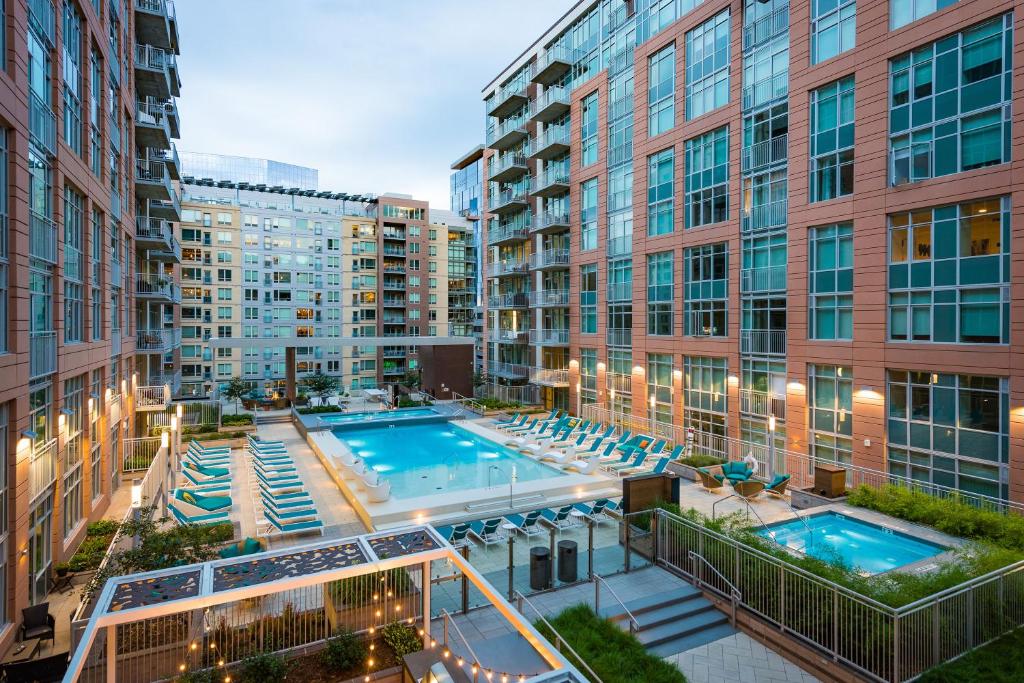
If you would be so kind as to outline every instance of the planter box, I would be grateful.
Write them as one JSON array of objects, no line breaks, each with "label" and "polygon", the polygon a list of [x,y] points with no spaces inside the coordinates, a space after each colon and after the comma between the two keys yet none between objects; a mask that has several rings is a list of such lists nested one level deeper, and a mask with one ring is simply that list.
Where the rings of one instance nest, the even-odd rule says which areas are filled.
[{"label": "planter box", "polygon": [[[240,438],[210,440],[195,439],[199,444],[205,448],[212,447],[228,447],[232,449],[244,448],[247,444],[247,439],[244,437]],[[187,445],[187,443],[192,439],[184,440],[183,438],[183,444]],[[242,431],[240,430],[232,430],[235,431]]]},{"label": "planter box", "polygon": [[[698,468],[675,461],[668,464],[667,469],[685,479],[696,482],[700,480],[697,471]],[[721,473],[721,465],[712,465],[704,468],[713,473]]]},{"label": "planter box", "polygon": [[792,506],[798,510],[809,509],[826,505],[845,502],[846,496],[835,498],[829,498],[821,496],[809,489],[790,489],[791,501]]}]

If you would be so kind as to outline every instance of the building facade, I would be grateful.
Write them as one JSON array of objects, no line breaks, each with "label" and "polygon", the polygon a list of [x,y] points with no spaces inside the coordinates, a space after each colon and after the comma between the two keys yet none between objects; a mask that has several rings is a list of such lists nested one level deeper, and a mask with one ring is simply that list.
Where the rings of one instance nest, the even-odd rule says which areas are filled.
[{"label": "building facade", "polygon": [[[247,172],[249,180],[197,178],[186,164],[183,188],[183,216],[179,236],[182,246],[181,366],[183,395],[209,398],[232,377],[240,377],[265,395],[284,395],[286,378],[286,348],[245,347],[244,339],[309,337],[309,346],[296,349],[296,375],[299,379],[319,372],[338,377],[348,392],[401,381],[419,368],[415,347],[341,344],[341,338],[446,335],[449,321],[449,282],[452,271],[465,273],[466,250],[457,251],[452,263],[449,232],[465,230],[462,218],[444,211],[436,223],[426,203],[403,195],[365,196],[265,184],[273,178]],[[214,348],[208,342],[212,337],[243,339],[237,348]],[[239,168],[252,169],[280,163],[230,158]],[[232,166],[216,163],[216,155],[199,155],[205,162],[201,169]],[[316,170],[290,166],[300,178],[316,178]]]},{"label": "building facade", "polygon": [[1021,7],[1012,2],[842,2],[830,5],[782,0],[602,0],[577,4],[484,89],[489,148],[487,258],[491,374],[497,384],[533,383],[544,403],[576,409],[588,404],[655,424],[692,427],[708,447],[734,439],[761,454],[771,439],[781,449],[1002,499],[1024,499],[1022,331],[1021,229],[1012,223],[1021,203],[1020,144],[1010,131],[1021,106],[1011,95],[1022,74],[1019,55]]},{"label": "building facade", "polygon": [[484,147],[479,145],[451,165],[450,185],[451,211],[462,217],[468,223],[465,238],[465,256],[467,267],[464,282],[453,282],[449,284],[450,307],[453,311],[451,334],[474,337],[474,364],[477,371],[482,372],[485,367],[485,355],[487,347],[484,341],[484,326],[485,318],[482,303],[484,280],[482,276],[484,249],[482,241],[483,231],[485,191],[484,172]]}]

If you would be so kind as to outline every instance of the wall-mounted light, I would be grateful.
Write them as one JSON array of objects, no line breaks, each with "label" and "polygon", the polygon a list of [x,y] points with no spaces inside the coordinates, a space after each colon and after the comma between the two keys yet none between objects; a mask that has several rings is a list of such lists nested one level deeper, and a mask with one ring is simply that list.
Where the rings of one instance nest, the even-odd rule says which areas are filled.
[{"label": "wall-mounted light", "polygon": [[775,415],[770,415],[768,419],[768,427],[770,432],[774,433],[776,430],[776,419]]},{"label": "wall-mounted light", "polygon": [[579,363],[577,359],[570,359],[569,364],[569,368],[574,370],[579,368]]},{"label": "wall-mounted light", "polygon": [[633,373],[636,374],[644,374],[645,371],[643,367],[639,365],[635,365],[633,368]]},{"label": "wall-mounted light", "polygon": [[179,421],[181,421],[183,417],[183,405],[179,403],[176,407],[176,415]]},{"label": "wall-mounted light", "polygon": [[132,383],[133,387],[137,387],[138,385],[138,373],[133,371],[132,376]]},{"label": "wall-mounted light", "polygon": [[178,418],[175,416],[171,416],[170,421],[170,432],[176,432],[178,428]]},{"label": "wall-mounted light", "polygon": [[730,386],[737,386],[739,383],[739,378],[734,375],[730,375],[727,377],[727,381]]},{"label": "wall-mounted light", "polygon": [[161,434],[161,447],[165,449],[169,448],[170,443],[169,436],[169,432],[164,430]]},{"label": "wall-mounted light", "polygon": [[576,384],[576,392],[579,393],[581,392],[581,384],[582,383],[578,382]]},{"label": "wall-mounted light", "polygon": [[131,490],[131,507],[136,509],[142,507],[142,497],[143,488],[141,479],[136,479],[132,481]]},{"label": "wall-mounted light", "polygon": [[596,367],[598,371],[603,371],[607,368],[604,362],[598,362]]},{"label": "wall-mounted light", "polygon": [[677,380],[681,380],[683,376],[682,370],[677,369],[673,371],[673,378]]}]

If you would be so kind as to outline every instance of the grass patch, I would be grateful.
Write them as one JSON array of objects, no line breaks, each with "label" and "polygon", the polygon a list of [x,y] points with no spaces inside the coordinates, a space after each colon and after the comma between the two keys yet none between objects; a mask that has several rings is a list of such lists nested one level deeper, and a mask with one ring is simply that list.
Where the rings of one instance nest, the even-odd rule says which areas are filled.
[{"label": "grass patch", "polygon": [[[640,642],[611,622],[600,618],[590,607],[582,604],[568,608],[549,621],[552,626],[569,644],[604,683],[632,683],[638,681],[649,683],[686,683],[686,679],[678,669],[659,658],[648,653]],[[556,637],[542,621],[535,626],[552,644]],[[566,655],[572,662],[573,656],[566,651]]]},{"label": "grass patch", "polygon": [[1024,680],[1024,629],[1018,629],[984,647],[976,650],[955,661],[937,667],[926,672],[918,679],[920,683],[1018,683]]},{"label": "grass patch", "polygon": [[297,409],[297,412],[302,415],[343,412],[342,411],[341,407],[334,405],[323,405],[319,406],[311,406]]},{"label": "grass patch", "polygon": [[228,426],[249,425],[253,424],[253,414],[241,413],[239,414],[230,414],[222,416],[222,426]]}]

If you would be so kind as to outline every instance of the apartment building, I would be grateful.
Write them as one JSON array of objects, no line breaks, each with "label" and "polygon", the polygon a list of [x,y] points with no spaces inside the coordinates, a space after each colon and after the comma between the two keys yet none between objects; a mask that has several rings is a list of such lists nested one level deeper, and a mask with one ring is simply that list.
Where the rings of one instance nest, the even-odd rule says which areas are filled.
[{"label": "apartment building", "polygon": [[[465,236],[465,256],[467,267],[464,282],[458,282],[458,277],[450,278],[449,290],[450,308],[457,313],[452,318],[451,334],[474,337],[474,367],[481,372],[485,369],[487,344],[484,339],[484,325],[485,319],[482,301],[484,281],[482,277],[484,248],[482,241],[485,203],[484,159],[485,149],[481,144],[457,159],[451,166],[450,185],[450,209],[467,221],[468,227]],[[458,262],[457,254],[452,258]],[[453,244],[452,249],[459,248]]]},{"label": "apartment building", "polygon": [[[273,184],[269,182],[317,182],[317,171],[270,161],[187,153],[184,157],[183,212],[180,233],[182,248],[182,392],[190,396],[211,396],[232,377],[240,377],[267,395],[284,395],[287,371],[285,347],[211,348],[210,338],[310,338],[309,346],[296,349],[296,377],[322,373],[339,377],[348,391],[399,381],[418,368],[415,348],[404,344],[362,346],[342,343],[341,339],[448,334],[449,231],[465,229],[463,219],[447,212],[434,225],[426,203],[404,195],[364,196]],[[238,177],[214,179],[198,173],[234,174]]]},{"label": "apartment building", "polygon": [[[578,3],[483,89],[487,122],[489,369],[495,385],[533,383],[545,404],[578,409],[588,404],[658,425],[693,427],[706,447],[736,439],[762,458],[770,439],[781,449],[1004,499],[1024,500],[1024,376],[1020,364],[1024,288],[1010,270],[1020,265],[1021,228],[1011,222],[1021,203],[1019,136],[1011,136],[1022,8],[992,0],[809,3],[784,0],[604,0]],[[782,471],[785,462],[764,462],[769,471]]]}]

